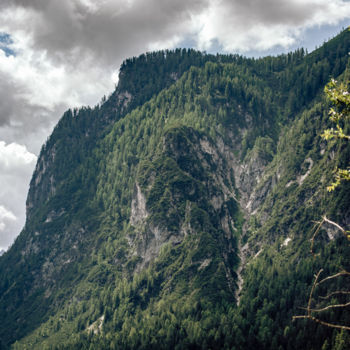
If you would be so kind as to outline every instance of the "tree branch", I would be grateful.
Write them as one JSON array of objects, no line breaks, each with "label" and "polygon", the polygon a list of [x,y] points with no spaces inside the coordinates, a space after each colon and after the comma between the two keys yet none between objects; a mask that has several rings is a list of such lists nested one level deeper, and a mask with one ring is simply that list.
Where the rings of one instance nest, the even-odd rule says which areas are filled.
[{"label": "tree branch", "polygon": [[345,304],[341,304],[329,305],[326,307],[319,309],[310,309],[307,311],[314,312],[322,312],[330,309],[333,308],[345,307],[350,306],[350,302],[349,302]]},{"label": "tree branch", "polygon": [[330,220],[325,216],[323,217],[323,221],[328,223],[336,227],[337,228],[347,237],[347,233],[345,229],[343,228],[338,224]]},{"label": "tree branch", "polygon": [[345,270],[343,270],[336,274],[331,276],[329,276],[325,278],[316,284],[319,285],[323,283],[328,280],[339,277],[345,275],[350,275],[350,272],[348,272]]},{"label": "tree branch", "polygon": [[293,320],[298,319],[309,319],[313,321],[329,327],[340,329],[349,330],[350,332],[350,327],[347,326],[334,324],[326,322],[314,317],[315,316],[307,315],[302,315],[300,316],[293,316]]},{"label": "tree branch", "polygon": [[[316,287],[320,284],[328,280],[344,275],[350,275],[347,271],[342,271],[334,275],[328,277],[324,279],[319,282],[317,282],[321,273],[322,273],[323,269],[320,269],[318,273],[315,275],[315,279],[312,286],[309,297],[308,302],[307,308],[301,308],[307,311],[307,315],[292,316],[292,320],[299,319],[309,319],[320,324],[330,327],[340,329],[349,330],[350,332],[350,327],[348,326],[334,324],[327,322],[321,320],[315,317],[310,313],[314,312],[320,312],[325,311],[332,308],[345,307],[350,306],[350,302],[344,304],[330,305],[320,309],[311,309],[312,297]],[[336,293],[339,294],[343,291],[339,291],[330,294],[329,296]],[[343,292],[347,294],[350,294],[350,292]]]},{"label": "tree branch", "polygon": [[311,312],[310,310],[311,308],[312,296],[317,283],[317,281],[319,277],[323,270],[324,269],[320,269],[316,276],[315,277],[315,278],[312,288],[310,292],[308,304],[307,309],[308,316],[311,316]]},{"label": "tree branch", "polygon": [[315,223],[319,223],[318,224],[317,228],[311,240],[311,244],[310,251],[313,257],[315,257],[316,256],[313,250],[314,242],[314,241],[320,230],[324,222],[324,218],[323,217],[322,221],[318,222]]},{"label": "tree branch", "polygon": [[350,294],[350,291],[335,291],[331,293],[326,296],[319,296],[319,298],[324,299],[328,299],[333,296],[339,294]]},{"label": "tree branch", "polygon": [[335,222],[334,223],[331,219],[330,221],[326,216],[323,216],[322,220],[320,222],[316,222],[316,224],[318,224],[315,232],[311,240],[311,244],[310,251],[314,258],[316,255],[313,250],[314,244],[315,239],[319,232],[325,222],[334,226],[344,234],[347,239],[348,237],[348,233],[345,229]]}]

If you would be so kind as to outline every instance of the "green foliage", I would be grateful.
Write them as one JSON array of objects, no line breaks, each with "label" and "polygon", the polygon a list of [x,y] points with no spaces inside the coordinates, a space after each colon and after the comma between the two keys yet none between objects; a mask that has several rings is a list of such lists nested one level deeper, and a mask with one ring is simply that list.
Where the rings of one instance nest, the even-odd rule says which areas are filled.
[{"label": "green foliage", "polygon": [[[344,132],[344,126],[347,130],[349,129],[350,111],[350,95],[348,86],[350,81],[343,82],[338,85],[334,79],[327,84],[325,88],[325,92],[329,100],[330,100],[334,107],[330,109],[329,116],[330,114],[330,120],[335,123],[337,129],[331,128],[325,130],[322,136],[326,140],[330,140],[334,138],[342,140],[350,141],[350,136]],[[333,191],[343,180],[350,181],[350,165],[346,163],[347,169],[335,169],[335,181],[331,185],[327,187],[328,191]]]},{"label": "green foliage", "polygon": [[[342,34],[308,56],[303,50],[276,57],[249,59],[234,55],[207,55],[191,50],[180,50],[149,53],[125,61],[121,67],[120,82],[114,93],[99,106],[66,112],[42,150],[28,199],[29,215],[25,228],[10,251],[0,258],[0,320],[4,326],[0,331],[2,346],[6,347],[15,341],[13,349],[280,349],[316,349],[341,345],[341,336],[314,325],[307,329],[304,323],[291,323],[291,317],[304,302],[315,269],[325,261],[329,273],[349,264],[347,247],[336,239],[327,246],[321,244],[327,237],[327,232],[322,233],[317,243],[322,259],[317,263],[310,257],[305,237],[312,235],[312,222],[326,211],[328,216],[341,222],[348,215],[349,199],[346,186],[326,201],[323,185],[332,175],[329,170],[349,154],[348,146],[324,145],[316,135],[327,126],[326,104],[322,101],[321,92],[330,75],[337,76],[344,71],[350,46],[348,32]],[[244,283],[239,305],[235,296],[237,289],[238,246],[240,237],[249,248],[243,273]],[[232,169],[243,165],[254,183],[249,194],[247,185]],[[250,194],[260,204],[255,212],[240,206]],[[249,173],[251,163],[259,166],[263,176]],[[339,256],[333,252],[340,247],[346,253]],[[330,317],[349,318],[345,312]],[[141,210],[140,198],[145,200],[145,210]],[[283,244],[288,236],[292,242]],[[310,340],[309,333],[317,335]]]}]

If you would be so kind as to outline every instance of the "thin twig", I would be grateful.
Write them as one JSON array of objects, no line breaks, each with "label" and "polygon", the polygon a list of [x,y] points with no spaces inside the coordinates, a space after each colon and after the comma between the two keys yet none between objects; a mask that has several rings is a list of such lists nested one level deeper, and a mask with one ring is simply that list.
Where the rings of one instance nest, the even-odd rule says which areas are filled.
[{"label": "thin twig", "polygon": [[319,296],[319,298],[324,299],[328,299],[334,295],[341,294],[350,294],[350,291],[335,291],[331,293],[326,296]]},{"label": "thin twig", "polygon": [[338,224],[329,219],[325,216],[324,215],[322,219],[320,222],[316,222],[318,225],[314,234],[311,240],[311,244],[310,251],[314,258],[316,255],[313,250],[314,244],[315,239],[319,232],[325,222],[334,226],[339,230],[348,238],[348,235],[346,230]]},{"label": "thin twig", "polygon": [[350,275],[350,272],[346,271],[347,270],[343,270],[338,273],[334,275],[330,276],[329,276],[325,278],[316,284],[319,285],[323,283],[328,280],[339,277],[345,275]]},{"label": "thin twig", "polygon": [[311,311],[310,313],[312,298],[312,296],[317,283],[317,281],[319,277],[323,270],[324,269],[320,269],[316,276],[315,277],[315,278],[312,288],[310,292],[308,304],[307,311],[309,316],[311,316]]},{"label": "thin twig", "polygon": [[299,316],[293,316],[293,320],[295,319],[299,319],[303,318],[304,319],[308,319],[313,320],[313,321],[329,327],[340,329],[349,330],[350,332],[350,327],[348,326],[332,324],[318,319],[313,316],[309,315],[303,315]]},{"label": "thin twig", "polygon": [[336,227],[347,237],[347,234],[344,228],[343,228],[338,224],[330,220],[325,216],[323,217],[323,221],[324,221]]},{"label": "thin twig", "polygon": [[327,310],[331,308],[340,307],[345,307],[350,305],[350,302],[346,304],[340,305],[331,305],[326,307],[322,309],[311,309],[312,297],[316,286],[325,281],[332,278],[338,277],[344,274],[349,274],[345,271],[343,271],[335,275],[327,277],[320,282],[318,284],[317,282],[321,273],[322,273],[323,269],[320,269],[318,273],[315,275],[315,279],[312,286],[309,297],[308,304],[307,308],[301,308],[307,311],[307,315],[303,315],[295,316],[292,317],[293,320],[298,319],[309,319],[320,324],[330,327],[339,329],[350,330],[350,327],[348,326],[334,324],[323,321],[315,317],[310,313],[315,312],[321,312]]},{"label": "thin twig", "polygon": [[307,311],[314,312],[322,312],[330,309],[333,308],[345,307],[350,306],[350,302],[349,302],[345,304],[341,304],[329,305],[326,307],[319,309],[310,309]]},{"label": "thin twig", "polygon": [[318,225],[316,230],[311,240],[311,244],[310,251],[313,257],[315,257],[316,256],[313,250],[314,243],[315,239],[321,228],[324,222],[324,218],[323,217],[322,221],[318,222],[316,222]]}]

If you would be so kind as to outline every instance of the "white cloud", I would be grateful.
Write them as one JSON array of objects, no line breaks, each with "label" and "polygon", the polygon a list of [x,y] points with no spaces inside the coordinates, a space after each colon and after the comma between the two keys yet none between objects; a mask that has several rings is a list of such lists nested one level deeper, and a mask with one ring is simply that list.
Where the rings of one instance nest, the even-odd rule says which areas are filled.
[{"label": "white cloud", "polygon": [[0,184],[1,182],[0,192],[0,248],[5,248],[12,243],[14,238],[20,231],[24,225],[25,217],[25,202],[28,186],[36,161],[37,157],[27,150],[26,146],[15,143],[7,144],[3,141],[0,141]]},{"label": "white cloud", "polygon": [[4,230],[6,226],[6,221],[13,221],[17,220],[16,216],[10,211],[5,208],[4,206],[0,205],[0,231],[4,231]]},{"label": "white cloud", "polygon": [[35,155],[29,152],[24,145],[21,145],[14,143],[7,145],[4,141],[0,141],[0,167],[11,170],[11,171],[15,168],[28,165],[30,164],[34,165],[37,159]]},{"label": "white cloud", "polygon": [[214,42],[218,42],[224,50],[229,52],[236,51],[241,52],[265,50],[278,46],[287,48],[294,44],[301,36],[304,31],[310,28],[328,24],[333,25],[344,19],[350,18],[350,2],[341,0],[291,0],[287,1],[273,0],[258,1],[254,0],[212,0],[209,7],[192,17],[193,30],[197,33],[197,44],[200,49],[210,49]]},{"label": "white cloud", "polygon": [[12,243],[14,238],[19,232],[15,232],[13,231],[18,229],[18,219],[13,212],[8,209],[4,206],[0,204],[0,251],[2,250],[6,250],[7,247]]}]

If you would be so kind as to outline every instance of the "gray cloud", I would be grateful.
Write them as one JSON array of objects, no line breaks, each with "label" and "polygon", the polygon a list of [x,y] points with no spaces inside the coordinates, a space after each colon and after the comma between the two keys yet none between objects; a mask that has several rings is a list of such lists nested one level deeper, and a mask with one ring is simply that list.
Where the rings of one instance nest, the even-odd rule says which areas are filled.
[{"label": "gray cloud", "polygon": [[[277,45],[284,40],[287,46],[297,36],[293,30],[310,24],[317,25],[338,20],[343,14],[334,15],[329,9],[337,7],[341,13],[347,7],[349,16],[349,4],[344,0],[335,0],[331,2],[324,0],[290,0],[286,1],[274,0],[198,0],[191,1],[157,0],[106,1],[90,0],[6,0],[0,5],[3,9],[19,7],[32,11],[32,20],[16,24],[32,34],[34,48],[45,51],[54,62],[73,66],[78,69],[86,65],[86,60],[93,57],[95,63],[117,68],[122,60],[130,56],[139,54],[149,49],[152,43],[174,43],[174,38],[178,36],[178,42],[191,35],[199,37],[198,44],[203,40],[220,42],[225,47],[231,47],[244,52],[243,40],[248,40],[259,49],[258,40],[263,40],[259,33],[252,33],[252,28],[259,26],[276,28],[283,27],[280,33],[276,32],[277,37],[281,36],[281,39],[266,41],[265,47]],[[205,16],[200,28],[196,28],[196,18]],[[242,40],[234,40],[230,43],[229,37],[241,36]],[[215,28],[210,28],[214,25],[205,21],[215,21]],[[210,17],[210,12],[215,15]]]},{"label": "gray cloud", "polygon": [[157,0],[114,1],[104,2],[102,6],[98,7],[99,1],[90,1],[96,7],[87,5],[84,1],[74,0],[49,1],[39,0],[22,1],[16,0],[3,2],[2,7],[17,5],[34,11],[35,21],[21,23],[23,28],[31,32],[34,40],[34,46],[47,51],[49,56],[61,62],[67,62],[78,65],[85,59],[84,55],[91,55],[107,64],[119,64],[121,60],[128,56],[141,53],[146,50],[151,42],[167,41],[171,37],[188,33],[191,18],[191,14],[199,13],[208,6],[208,1],[204,0],[186,1]]},{"label": "gray cloud", "polygon": [[1,98],[0,109],[0,126],[7,125],[9,124],[15,113],[16,107],[15,98],[15,94],[17,93],[16,84],[17,83],[8,81],[4,75],[0,73],[0,94]]},{"label": "gray cloud", "polygon": [[286,25],[299,26],[312,17],[314,13],[325,8],[325,4],[315,1],[297,1],[263,0],[265,1],[257,0],[245,0],[241,1],[225,1],[225,7],[229,10],[228,14],[246,24],[256,23],[268,25],[282,24]]},{"label": "gray cloud", "polygon": [[5,248],[11,243],[22,227],[25,218],[24,213],[25,198],[33,167],[36,161],[36,157],[27,150],[26,147],[14,143],[10,144],[0,141],[0,182],[2,185],[0,188],[0,249]]},{"label": "gray cloud", "polygon": [[29,100],[29,92],[26,86],[13,79],[10,75],[0,71],[0,141],[5,141],[8,143],[15,141],[28,145],[32,152],[38,153],[42,143],[47,136],[47,134],[52,128],[56,118],[67,108],[67,105],[59,103],[51,108],[33,102]]},{"label": "gray cloud", "polygon": [[[250,49],[279,45],[284,42],[286,46],[298,35],[292,30],[309,24],[317,25],[338,20],[343,14],[334,15],[329,9],[336,8],[341,12],[350,6],[346,1],[338,0],[331,2],[324,0],[291,0],[287,1],[273,0],[200,0],[189,1],[159,0],[108,1],[86,0],[5,0],[0,7],[7,8],[20,7],[32,11],[32,20],[16,24],[32,34],[34,48],[45,51],[54,62],[71,66],[80,69],[86,65],[86,60],[93,57],[95,64],[103,64],[116,69],[124,58],[142,53],[152,47],[151,43],[174,43],[174,39],[177,35],[180,43],[186,37],[198,35],[198,46],[202,47],[201,42],[220,42],[224,47],[244,51],[247,45],[243,45],[243,40],[250,41]],[[280,28],[280,33],[276,32],[277,39],[259,45],[258,41],[263,41],[262,35],[252,30],[258,26],[268,28]],[[204,18],[200,28],[196,28],[196,20],[197,16]],[[233,37],[240,36],[242,40],[230,40],[229,36]],[[206,21],[215,21],[215,25]],[[272,35],[266,30],[265,35]]]},{"label": "gray cloud", "polygon": [[30,127],[35,129],[38,125],[45,121],[44,117],[39,121],[35,121],[41,117],[46,110],[40,106],[30,104],[25,96],[26,92],[25,87],[14,80],[10,75],[0,71],[0,94],[1,98],[0,109],[0,127],[13,124],[15,126],[24,121],[30,121]]}]

